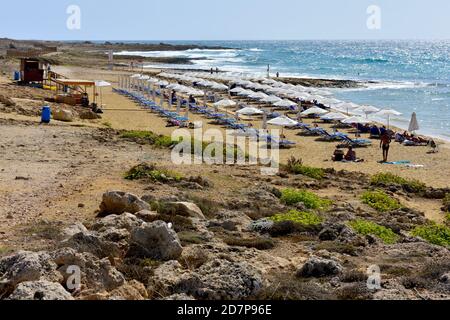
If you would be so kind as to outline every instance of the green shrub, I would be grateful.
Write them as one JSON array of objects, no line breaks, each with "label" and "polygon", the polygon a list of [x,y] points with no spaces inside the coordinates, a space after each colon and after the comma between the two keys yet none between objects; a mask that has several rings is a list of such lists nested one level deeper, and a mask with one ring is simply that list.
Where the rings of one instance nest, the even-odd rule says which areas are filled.
[{"label": "green shrub", "polygon": [[358,233],[364,236],[369,235],[375,236],[381,239],[384,243],[389,244],[394,244],[399,240],[399,236],[390,229],[372,222],[364,220],[356,220],[349,223],[350,227],[351,227]]},{"label": "green shrub", "polygon": [[450,246],[450,228],[446,226],[434,223],[430,224],[416,227],[412,232],[413,235],[421,238],[433,244],[443,246]]},{"label": "green shrub", "polygon": [[363,202],[379,212],[387,212],[395,210],[402,208],[402,206],[399,202],[388,195],[385,192],[377,190],[379,191],[368,191],[363,194],[361,198]]},{"label": "green shrub", "polygon": [[294,210],[292,210],[287,213],[282,214],[278,214],[271,217],[269,219],[276,223],[285,222],[292,222],[292,223],[307,227],[320,225],[323,221],[321,217],[314,213],[310,212],[301,212]]},{"label": "green shrub", "polygon": [[380,173],[373,176],[371,180],[371,184],[377,186],[384,186],[394,184],[401,185],[404,189],[408,191],[417,193],[425,191],[426,185],[420,181],[416,180],[406,179],[396,175],[389,173]]},{"label": "green shrub", "polygon": [[126,131],[121,134],[121,138],[128,139],[139,142],[144,142],[157,147],[162,148],[169,148],[178,142],[172,140],[171,137],[166,136],[162,135],[158,135],[150,131]]},{"label": "green shrub", "polygon": [[293,174],[300,174],[314,179],[321,180],[325,177],[325,172],[323,169],[319,168],[312,167],[306,166],[303,165],[303,161],[301,159],[297,159],[293,156],[288,162],[286,166],[285,167],[286,171]]},{"label": "green shrub", "polygon": [[332,203],[330,200],[322,198],[313,193],[306,190],[284,189],[282,192],[281,201],[288,205],[294,205],[298,203],[303,203],[308,209],[323,210],[328,208]]},{"label": "green shrub", "polygon": [[180,174],[172,171],[160,169],[156,169],[156,166],[147,164],[141,164],[134,167],[128,171],[125,175],[125,179],[130,180],[134,180],[149,179],[160,182],[177,181],[181,181],[184,177]]},{"label": "green shrub", "polygon": [[178,236],[183,246],[187,246],[191,244],[202,244],[208,241],[201,235],[193,231],[182,231],[178,233]]},{"label": "green shrub", "polygon": [[447,193],[444,198],[443,203],[445,209],[450,208],[450,193]]}]

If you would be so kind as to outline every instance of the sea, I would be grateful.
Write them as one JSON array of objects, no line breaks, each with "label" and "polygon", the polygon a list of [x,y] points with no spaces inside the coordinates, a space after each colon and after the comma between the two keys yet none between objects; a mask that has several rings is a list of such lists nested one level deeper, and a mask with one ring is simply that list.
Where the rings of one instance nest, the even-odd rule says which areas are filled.
[{"label": "sea", "polygon": [[[272,77],[279,71],[281,77],[299,77],[364,81],[364,87],[356,89],[334,89],[330,90],[335,98],[343,101],[375,106],[379,108],[393,108],[403,115],[390,118],[391,124],[407,130],[413,111],[417,114],[420,126],[418,133],[450,141],[450,40],[420,41],[392,41],[377,41],[163,41],[172,44],[191,44],[232,48],[224,50],[203,50],[197,49],[182,51],[124,52],[115,54],[134,54],[146,57],[176,57],[199,58],[193,65],[149,65],[145,67],[200,69],[218,68],[223,71],[237,72],[260,76],[267,76],[267,66],[270,65]],[[159,43],[162,41],[140,41],[144,43]]]}]

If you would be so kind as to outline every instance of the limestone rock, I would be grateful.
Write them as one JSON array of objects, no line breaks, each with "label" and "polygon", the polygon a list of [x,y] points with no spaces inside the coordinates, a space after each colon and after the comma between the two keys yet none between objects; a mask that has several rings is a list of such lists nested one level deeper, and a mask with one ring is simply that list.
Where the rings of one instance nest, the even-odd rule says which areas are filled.
[{"label": "limestone rock", "polygon": [[58,110],[55,110],[53,113],[53,119],[56,120],[66,122],[73,122],[74,118],[73,113],[69,110],[62,109]]},{"label": "limestone rock", "polygon": [[103,196],[103,200],[100,206],[100,210],[99,217],[105,217],[109,215],[119,215],[128,212],[132,214],[136,213],[143,210],[151,210],[150,205],[135,195],[128,193],[117,191],[106,192]]},{"label": "limestone rock", "polygon": [[297,273],[297,277],[316,277],[316,278],[329,276],[333,276],[337,275],[341,273],[343,269],[341,265],[336,261],[319,258],[315,257],[311,257],[302,267]]},{"label": "limestone rock", "polygon": [[143,223],[143,221],[134,215],[126,212],[120,215],[110,215],[104,218],[97,220],[92,227],[92,231],[93,230],[101,232],[110,229],[110,228],[125,229],[131,232],[134,229],[141,226]]},{"label": "limestone rock", "polygon": [[46,300],[53,301],[70,300],[74,300],[70,293],[66,291],[62,285],[58,283],[46,281],[35,281],[31,282],[26,282],[20,283],[14,291],[11,296],[9,296],[8,300]]},{"label": "limestone rock", "polygon": [[188,202],[170,202],[165,204],[165,208],[169,211],[179,215],[188,217],[201,219],[205,219],[205,217],[202,211],[196,204]]},{"label": "limestone rock", "polygon": [[138,246],[142,252],[140,253],[149,258],[159,259],[165,261],[178,259],[182,253],[183,248],[180,243],[178,236],[174,230],[168,227],[167,223],[161,221],[157,221],[152,223],[146,223],[141,227],[134,229],[131,235],[131,239],[132,243]]}]

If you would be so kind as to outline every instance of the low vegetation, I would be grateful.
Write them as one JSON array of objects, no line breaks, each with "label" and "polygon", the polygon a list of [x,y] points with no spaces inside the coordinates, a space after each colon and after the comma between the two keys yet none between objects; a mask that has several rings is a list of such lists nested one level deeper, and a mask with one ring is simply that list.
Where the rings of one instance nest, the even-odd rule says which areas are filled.
[{"label": "low vegetation", "polygon": [[295,157],[291,157],[288,161],[287,165],[284,166],[284,169],[288,172],[294,174],[300,174],[314,179],[321,180],[325,177],[325,172],[323,169],[319,168],[312,167],[306,166],[303,163],[302,159],[296,159]]},{"label": "low vegetation", "polygon": [[402,205],[395,199],[391,197],[381,190],[375,191],[368,191],[363,194],[361,198],[363,202],[379,212],[387,212],[396,210],[402,208]]},{"label": "low vegetation", "polygon": [[170,137],[162,135],[158,135],[150,131],[126,131],[121,134],[121,138],[125,139],[129,139],[141,143],[145,143],[156,146],[162,148],[169,148],[173,146],[176,142],[171,139]]},{"label": "low vegetation", "polygon": [[29,225],[25,226],[24,233],[40,239],[51,240],[60,240],[62,232],[62,226],[60,223],[41,220]]},{"label": "low vegetation", "polygon": [[246,239],[244,238],[229,236],[224,239],[224,241],[227,245],[232,246],[251,248],[254,248],[258,250],[268,250],[272,249],[276,246],[275,245],[274,241],[270,238],[265,237],[249,238]]},{"label": "low vegetation", "polygon": [[348,243],[337,242],[331,241],[324,241],[319,244],[314,248],[317,250],[325,250],[330,252],[334,252],[342,254],[346,254],[352,256],[357,256],[358,252],[357,253],[358,249],[353,245]]},{"label": "low vegetation", "polygon": [[316,214],[311,212],[301,212],[294,210],[292,210],[287,213],[279,214],[270,217],[269,219],[276,223],[285,222],[290,222],[306,227],[315,226],[320,225],[324,220]]},{"label": "low vegetation", "polygon": [[416,180],[406,179],[391,173],[379,173],[381,174],[374,175],[371,180],[371,184],[375,186],[388,186],[393,184],[402,186],[406,191],[411,192],[417,193],[424,192],[426,188],[426,185],[420,181]]},{"label": "low vegetation", "polygon": [[419,226],[415,228],[412,232],[413,235],[421,238],[433,244],[443,246],[450,246],[450,228],[446,226],[433,223],[423,226]]},{"label": "low vegetation", "polygon": [[370,235],[375,236],[382,240],[385,244],[394,244],[399,240],[399,236],[390,229],[370,221],[362,220],[356,220],[349,223],[350,227],[354,229],[358,233],[365,236]]},{"label": "low vegetation", "polygon": [[299,203],[303,203],[308,209],[319,210],[326,210],[332,203],[329,199],[324,199],[309,191],[305,190],[289,189],[289,188],[282,191],[281,201],[288,205],[294,205]]},{"label": "low vegetation", "polygon": [[155,165],[149,164],[144,163],[134,167],[128,171],[125,175],[125,179],[130,180],[135,180],[150,179],[154,181],[163,182],[175,181],[178,182],[184,178],[181,174],[168,170],[162,169],[157,169]]}]

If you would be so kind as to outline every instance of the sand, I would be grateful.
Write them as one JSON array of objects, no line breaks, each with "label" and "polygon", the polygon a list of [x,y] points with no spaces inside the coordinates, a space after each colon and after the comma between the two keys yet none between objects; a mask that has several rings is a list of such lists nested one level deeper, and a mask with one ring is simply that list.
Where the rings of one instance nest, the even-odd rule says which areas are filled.
[{"label": "sand", "polygon": [[[406,178],[417,179],[433,187],[450,187],[448,177],[450,173],[450,147],[448,143],[440,142],[440,153],[428,154],[430,147],[407,147],[396,143],[392,144],[389,161],[400,161],[407,160],[416,165],[423,165],[423,168],[409,168],[399,165],[388,165],[379,163],[382,158],[382,153],[379,147],[379,141],[374,139],[372,147],[356,149],[358,158],[364,159],[364,163],[336,163],[330,160],[338,142],[331,142],[317,141],[317,137],[296,136],[299,131],[285,130],[284,133],[289,140],[296,142],[297,146],[288,150],[280,150],[280,160],[283,164],[292,156],[303,159],[304,163],[308,165],[325,168],[334,168],[338,170],[345,170],[375,174],[381,172],[391,172]],[[112,92],[112,88],[104,88],[103,93],[103,102],[105,106],[105,111],[102,121],[117,129],[136,130],[150,130],[158,134],[171,135],[176,128],[166,128],[166,120],[154,114],[143,110],[128,99]],[[70,68],[70,76],[111,81],[116,87],[118,82],[117,72],[111,71],[80,68]],[[208,124],[207,119],[198,115],[190,114],[190,121],[203,121],[205,130],[212,129],[225,130],[219,126]],[[262,126],[260,121],[251,121],[256,129]],[[331,131],[331,125],[319,123],[318,125]],[[68,73],[69,69],[63,68],[60,72]],[[351,132],[351,130],[340,130],[344,132]],[[313,120],[304,121],[312,124]],[[367,139],[367,134],[362,136]],[[278,129],[274,127],[268,129]]]}]

